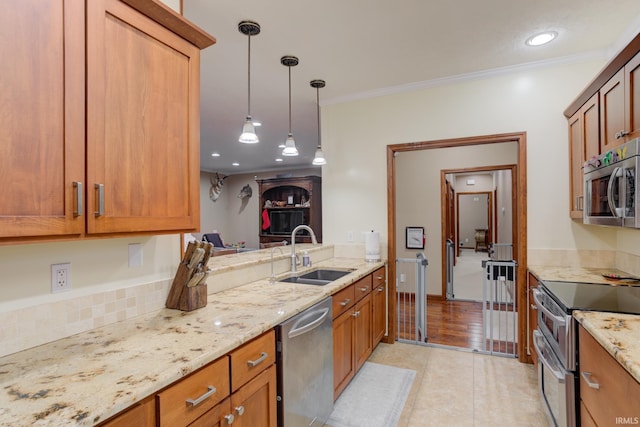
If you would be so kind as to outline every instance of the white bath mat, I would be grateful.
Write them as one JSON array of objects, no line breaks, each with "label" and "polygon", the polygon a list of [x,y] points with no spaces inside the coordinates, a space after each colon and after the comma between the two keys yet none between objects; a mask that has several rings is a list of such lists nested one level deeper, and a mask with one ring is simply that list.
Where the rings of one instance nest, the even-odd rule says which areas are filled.
[{"label": "white bath mat", "polygon": [[335,403],[334,410],[326,425],[333,427],[396,427],[416,374],[416,371],[370,362],[365,363]]}]

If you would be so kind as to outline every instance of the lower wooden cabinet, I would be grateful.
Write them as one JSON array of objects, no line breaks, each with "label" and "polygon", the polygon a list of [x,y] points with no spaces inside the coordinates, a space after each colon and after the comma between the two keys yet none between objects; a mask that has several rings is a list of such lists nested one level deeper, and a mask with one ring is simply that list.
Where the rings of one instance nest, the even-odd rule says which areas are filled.
[{"label": "lower wooden cabinet", "polygon": [[111,419],[102,424],[103,427],[122,427],[139,426],[143,427],[156,425],[155,402],[154,397],[150,397],[127,409],[126,411]]},{"label": "lower wooden cabinet", "polygon": [[276,426],[277,422],[277,382],[276,369],[275,365],[272,365],[243,386],[231,395],[231,412],[234,417],[233,426],[237,427]]},{"label": "lower wooden cabinet", "polygon": [[533,345],[533,331],[537,329],[537,307],[533,295],[534,290],[538,287],[539,283],[537,278],[533,274],[529,272],[527,276],[527,299],[528,303],[527,318],[527,351],[532,363],[537,366],[538,361],[537,354]]},{"label": "lower wooden cabinet", "polygon": [[579,357],[580,393],[582,425],[612,426],[623,424],[638,424],[640,420],[640,385],[583,327],[579,326]]},{"label": "lower wooden cabinet", "polygon": [[346,387],[371,354],[384,335],[386,310],[385,271],[384,267],[363,278],[333,295],[333,324],[334,368],[334,400],[338,397]]}]

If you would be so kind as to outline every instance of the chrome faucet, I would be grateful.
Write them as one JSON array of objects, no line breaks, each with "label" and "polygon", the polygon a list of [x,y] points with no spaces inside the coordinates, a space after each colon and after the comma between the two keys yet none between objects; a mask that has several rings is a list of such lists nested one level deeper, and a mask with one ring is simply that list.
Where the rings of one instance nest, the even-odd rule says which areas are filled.
[{"label": "chrome faucet", "polygon": [[296,241],[295,243],[296,234],[299,230],[303,229],[309,231],[311,235],[312,240],[312,244],[317,244],[317,240],[314,232],[309,226],[305,225],[299,225],[293,229],[291,236],[291,272],[296,272],[297,268],[298,261],[297,256],[295,251],[295,247]]}]

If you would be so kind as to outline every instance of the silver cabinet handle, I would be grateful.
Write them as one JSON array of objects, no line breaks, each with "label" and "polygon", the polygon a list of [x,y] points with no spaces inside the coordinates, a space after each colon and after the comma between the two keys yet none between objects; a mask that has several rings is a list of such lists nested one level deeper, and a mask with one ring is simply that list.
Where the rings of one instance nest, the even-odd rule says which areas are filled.
[{"label": "silver cabinet handle", "polygon": [[194,407],[198,405],[211,396],[216,392],[216,388],[215,387],[210,385],[207,392],[195,399],[188,399],[187,398],[186,403],[191,406]]},{"label": "silver cabinet handle", "polygon": [[268,356],[269,355],[265,352],[262,352],[260,357],[259,358],[255,360],[251,360],[247,361],[248,366],[250,367],[254,367],[264,361]]},{"label": "silver cabinet handle", "polygon": [[352,315],[352,316],[357,318],[358,316],[359,318],[360,312],[361,311],[356,311],[358,312],[354,312]]},{"label": "silver cabinet handle", "polygon": [[597,390],[598,388],[599,390],[600,386],[598,382],[592,380],[591,377],[592,373],[583,371],[582,373],[581,371],[581,375],[589,387]]},{"label": "silver cabinet handle", "polygon": [[351,301],[350,299],[345,299],[344,301],[340,302],[340,305],[343,307],[347,306]]},{"label": "silver cabinet handle", "polygon": [[235,409],[235,410],[238,415],[238,416],[242,416],[244,414],[245,410],[246,409],[242,406],[237,406]]},{"label": "silver cabinet handle", "polygon": [[618,139],[620,139],[629,134],[629,132],[625,130],[621,130],[615,134],[615,138]]},{"label": "silver cabinet handle", "polygon": [[537,305],[535,304],[530,304],[530,308],[533,310],[537,310]]},{"label": "silver cabinet handle", "polygon": [[377,288],[378,293],[379,292],[383,292],[384,290],[384,286],[379,286],[381,287]]},{"label": "silver cabinet handle", "polygon": [[362,287],[359,289],[363,292],[365,292],[370,288],[366,287]]},{"label": "silver cabinet handle", "polygon": [[380,280],[381,280],[385,278],[382,276],[377,276],[377,279]]},{"label": "silver cabinet handle", "polygon": [[95,184],[95,189],[99,190],[98,191],[98,210],[94,212],[96,217],[105,215],[104,214],[104,184]]},{"label": "silver cabinet handle", "polygon": [[73,212],[74,216],[82,216],[83,212],[83,187],[82,182],[73,182],[73,186],[76,192],[76,210]]},{"label": "silver cabinet handle", "polygon": [[235,418],[233,414],[227,414],[229,415],[225,415],[224,418],[227,422],[228,425],[232,425],[235,420]]}]

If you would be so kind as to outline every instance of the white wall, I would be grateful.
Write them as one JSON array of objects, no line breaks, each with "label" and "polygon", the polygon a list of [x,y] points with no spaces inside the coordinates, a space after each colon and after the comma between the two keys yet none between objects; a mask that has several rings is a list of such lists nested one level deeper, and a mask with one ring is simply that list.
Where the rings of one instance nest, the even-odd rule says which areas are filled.
[{"label": "white wall", "polygon": [[[323,147],[329,163],[323,167],[323,197],[325,240],[334,243],[346,242],[348,230],[379,229],[383,245],[387,244],[387,205],[386,146],[392,144],[522,131],[527,132],[528,248],[591,249],[616,249],[617,231],[572,223],[567,213],[568,187],[567,121],[562,112],[604,65],[604,61],[590,61],[577,64],[562,64],[545,68],[536,68],[472,81],[454,82],[447,85],[322,107]],[[423,177],[428,171],[415,169],[414,178]],[[637,242],[638,233],[633,229],[632,242]]]}]

